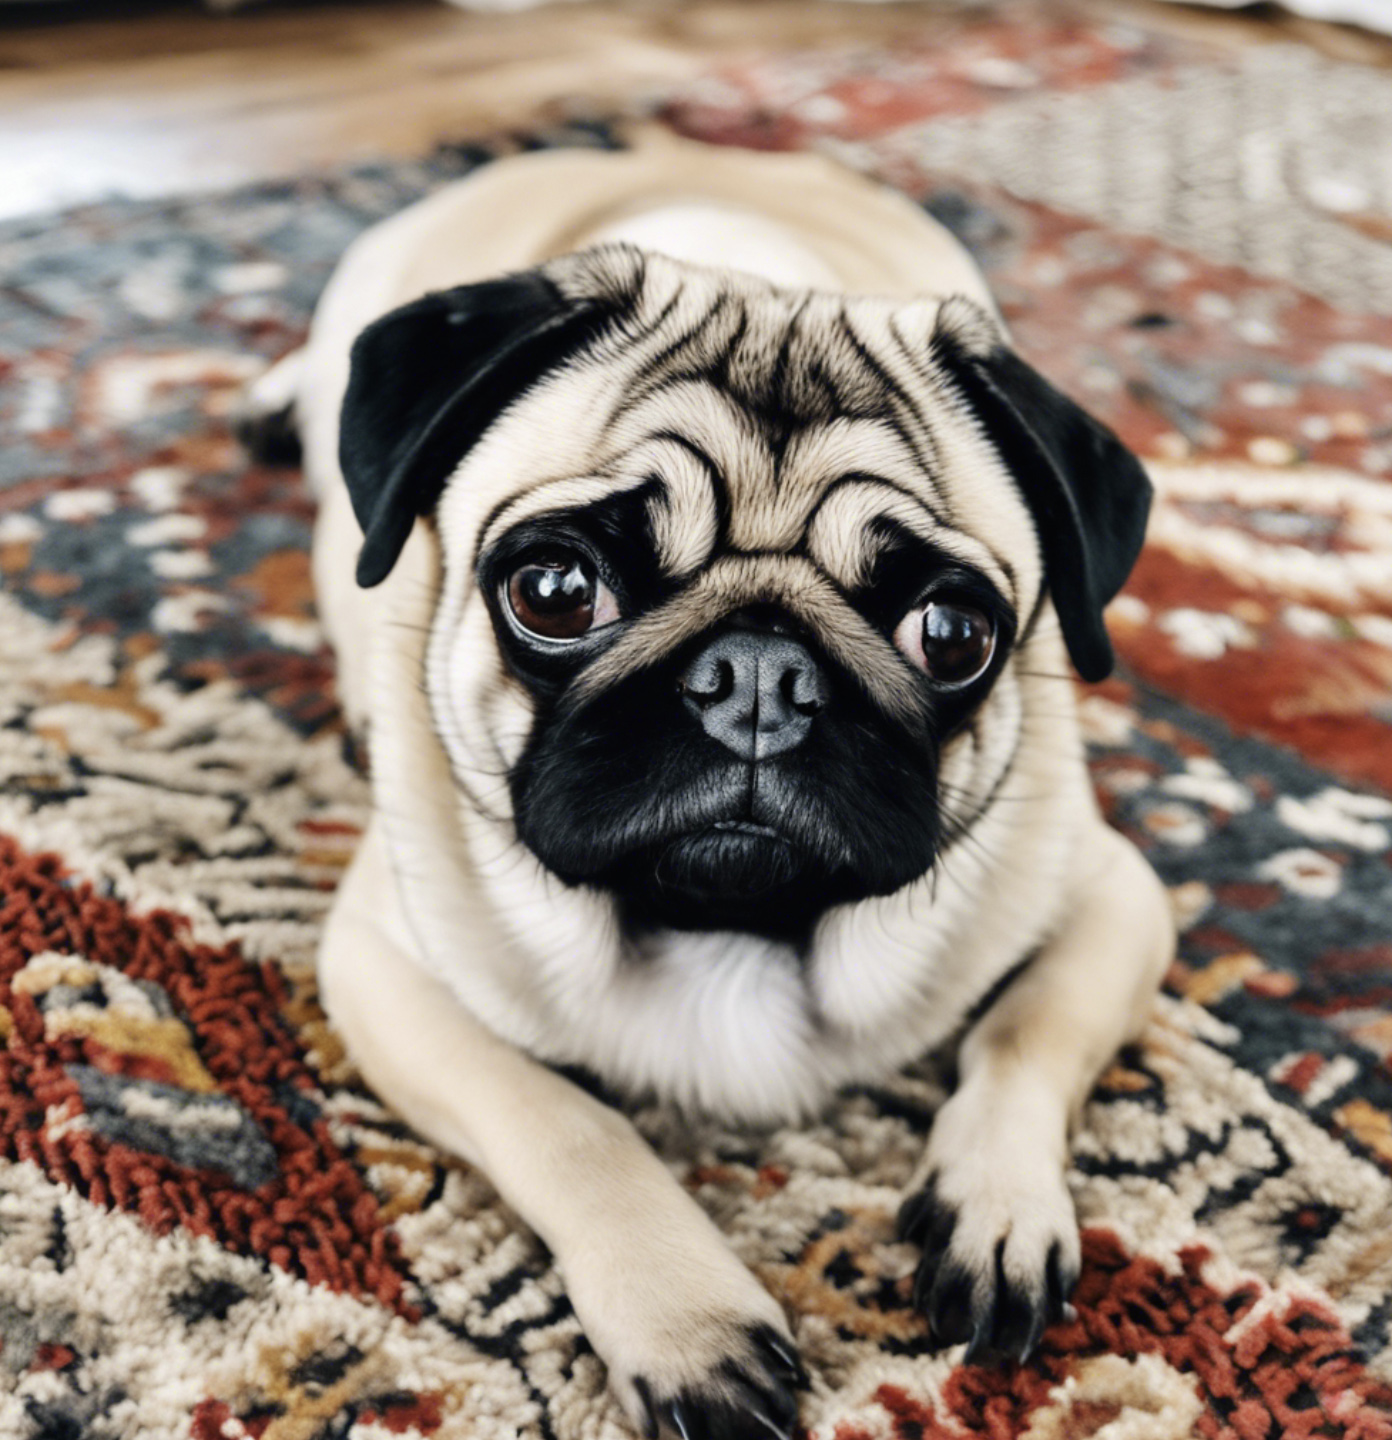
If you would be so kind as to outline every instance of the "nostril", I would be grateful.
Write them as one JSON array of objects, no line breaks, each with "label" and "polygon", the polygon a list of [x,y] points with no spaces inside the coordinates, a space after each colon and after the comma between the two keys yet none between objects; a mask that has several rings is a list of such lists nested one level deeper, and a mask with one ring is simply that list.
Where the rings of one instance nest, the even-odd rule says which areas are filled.
[{"label": "nostril", "polygon": [[826,705],[825,687],[819,671],[802,667],[795,667],[787,670],[782,678],[780,689],[785,700],[796,712],[804,716],[811,716],[820,712]]},{"label": "nostril", "polygon": [[729,697],[734,689],[734,672],[731,663],[723,658],[706,664],[693,666],[678,681],[677,688],[682,694],[703,708],[720,702]]}]

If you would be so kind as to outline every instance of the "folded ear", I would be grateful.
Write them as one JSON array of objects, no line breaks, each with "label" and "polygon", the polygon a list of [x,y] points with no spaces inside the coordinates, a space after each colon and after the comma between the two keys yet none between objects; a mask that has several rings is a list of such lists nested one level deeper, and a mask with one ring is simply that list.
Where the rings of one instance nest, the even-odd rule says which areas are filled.
[{"label": "folded ear", "polygon": [[596,301],[569,299],[544,273],[533,271],[425,296],[376,320],[355,341],[340,425],[340,464],[364,537],[356,575],[361,586],[375,586],[390,574],[417,516],[431,511],[454,469],[503,410],[539,378],[577,352],[598,331],[606,312]]},{"label": "folded ear", "polygon": [[970,405],[1013,478],[1033,516],[1042,551],[1047,582],[1073,663],[1084,680],[1096,681],[1111,673],[1113,654],[1102,611],[1123,585],[1141,551],[1153,488],[1140,463],[1111,432],[1057,390],[1006,346],[993,322],[972,303],[956,297],[941,306],[933,337],[934,355]]}]

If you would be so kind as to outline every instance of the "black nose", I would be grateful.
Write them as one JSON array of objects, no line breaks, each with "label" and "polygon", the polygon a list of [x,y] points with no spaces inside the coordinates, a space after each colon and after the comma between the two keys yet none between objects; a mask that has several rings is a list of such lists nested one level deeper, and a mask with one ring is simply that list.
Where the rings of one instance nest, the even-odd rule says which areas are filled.
[{"label": "black nose", "polygon": [[816,714],[827,704],[827,679],[811,654],[801,643],[785,636],[739,629],[717,637],[697,655],[678,682],[687,707],[697,716],[706,733],[742,759],[755,762],[787,751],[802,743]]}]

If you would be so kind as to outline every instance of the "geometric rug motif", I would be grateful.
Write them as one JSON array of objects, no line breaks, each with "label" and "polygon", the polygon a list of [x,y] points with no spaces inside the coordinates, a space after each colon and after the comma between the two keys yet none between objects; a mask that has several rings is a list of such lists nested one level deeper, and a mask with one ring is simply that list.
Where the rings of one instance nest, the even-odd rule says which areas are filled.
[{"label": "geometric rug motif", "polygon": [[[366,818],[367,788],[338,714],[307,575],[310,506],[297,474],[252,464],[231,441],[225,417],[240,384],[301,338],[316,296],[344,245],[370,223],[519,142],[500,140],[410,164],[367,167],[184,201],[110,204],[0,227],[0,426],[0,1085],[0,1436],[107,1440],[378,1440],[388,1435],[607,1440],[628,1435],[547,1254],[476,1172],[422,1143],[362,1088],[315,1000],[317,928]],[[1020,103],[1122,112],[1125,87],[1233,85],[1233,60],[1133,28],[1004,16],[963,18],[946,47],[765,55],[666,98],[667,122],[714,141],[841,147],[957,228],[985,264],[1021,348],[1124,434],[1150,464],[1159,495],[1147,550],[1110,618],[1122,664],[1116,678],[1080,692],[1093,779],[1108,816],[1143,848],[1170,889],[1182,943],[1148,1033],[1104,1075],[1082,1117],[1069,1177],[1085,1236],[1075,1318],[1050,1329],[1030,1366],[996,1371],[934,1349],[910,1303],[914,1251],[893,1238],[893,1215],[945,1086],[936,1056],[877,1087],[852,1088],[805,1128],[731,1131],[640,1106],[634,1120],[788,1313],[813,1379],[801,1419],[815,1439],[1392,1437],[1392,504],[1392,367],[1373,304],[1332,303],[1332,270],[1255,274],[1227,258],[996,171],[935,171],[933,125],[998,127]],[[1355,101],[1367,72],[1302,59],[1301,94]],[[603,127],[574,127],[524,143],[614,144]],[[1344,134],[1351,166],[1364,163],[1355,127]],[[1156,134],[1180,154],[1163,105]]]},{"label": "geometric rug motif", "polygon": [[1019,74],[1020,97],[975,116],[931,121],[900,131],[894,142],[937,174],[975,178],[1020,196],[1128,233],[1150,236],[1262,277],[1289,281],[1340,308],[1392,316],[1392,235],[1385,218],[1392,211],[1392,74],[1337,64],[1296,46],[1272,45],[1244,49],[1225,66],[1195,64],[1117,84],[1042,94]]}]

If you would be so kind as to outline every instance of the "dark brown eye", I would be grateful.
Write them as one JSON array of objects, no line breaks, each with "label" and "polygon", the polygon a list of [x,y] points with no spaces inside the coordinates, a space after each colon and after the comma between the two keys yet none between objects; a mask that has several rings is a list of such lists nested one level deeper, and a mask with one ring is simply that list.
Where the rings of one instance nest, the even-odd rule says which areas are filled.
[{"label": "dark brown eye", "polygon": [[965,599],[953,597],[931,599],[908,613],[895,632],[895,640],[901,650],[934,681],[941,685],[960,686],[977,679],[988,667],[995,652],[996,636],[994,624],[985,612]]},{"label": "dark brown eye", "polygon": [[612,593],[598,577],[591,563],[579,555],[562,554],[529,561],[513,572],[507,584],[508,603],[517,622],[530,633],[550,640],[572,640],[617,617],[618,611]]},{"label": "dark brown eye", "polygon": [[960,685],[976,678],[988,665],[994,649],[994,629],[988,617],[979,609],[962,603],[930,601],[923,615],[923,650],[929,676],[942,684]]}]

